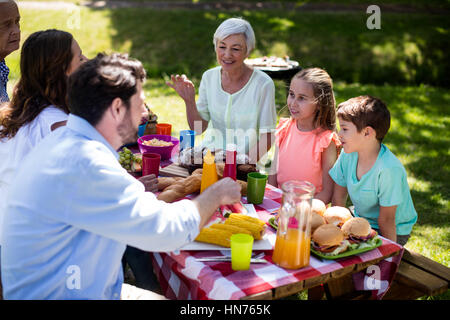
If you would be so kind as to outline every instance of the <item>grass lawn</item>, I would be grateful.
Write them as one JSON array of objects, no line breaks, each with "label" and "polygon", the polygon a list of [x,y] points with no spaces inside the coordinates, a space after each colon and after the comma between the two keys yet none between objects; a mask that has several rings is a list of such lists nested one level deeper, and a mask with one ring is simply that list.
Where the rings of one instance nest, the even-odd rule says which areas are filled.
[{"label": "grass lawn", "polygon": [[[392,122],[385,143],[405,166],[413,199],[419,218],[406,247],[450,267],[450,158],[448,129],[450,125],[450,91],[448,87],[448,72],[449,22],[446,16],[382,14],[382,31],[370,31],[365,28],[366,14],[294,13],[264,11],[260,12],[245,12],[239,13],[253,24],[257,39],[257,49],[254,55],[289,55],[304,67],[315,66],[326,68],[335,81],[335,91],[337,103],[361,94],[370,94],[385,100],[391,112]],[[149,75],[145,88],[147,99],[160,121],[173,123],[173,134],[178,135],[179,131],[188,127],[183,103],[173,91],[164,84],[164,77],[172,73],[187,73],[198,87],[201,72],[215,65],[212,36],[220,21],[238,14],[209,11],[157,11],[145,9],[96,10],[83,8],[78,12],[66,10],[39,10],[21,9],[22,21],[22,41],[34,31],[50,28],[62,29],[73,33],[87,57],[92,57],[99,51],[111,52],[116,51],[128,52],[143,62]],[[9,91],[19,76],[19,53],[15,52],[6,59],[11,69]],[[281,81],[276,81],[277,92],[276,101],[279,111],[285,103],[285,87]],[[440,84],[448,88],[415,84],[421,82]],[[450,299],[448,292],[437,298]]]},{"label": "grass lawn", "polygon": [[[446,0],[445,1],[439,0],[430,0],[426,1],[420,0],[380,0],[376,3],[380,5],[386,4],[413,5],[419,7],[427,7],[431,6],[436,7],[447,7],[450,5],[450,1]],[[216,0],[185,0],[184,2],[198,3],[219,2],[258,2],[262,3],[267,2],[294,3],[301,5],[307,3],[314,3],[314,1],[308,0],[292,1],[294,0],[277,0],[273,1],[269,0],[250,0],[242,1],[224,0],[220,1]],[[320,1],[320,3],[347,4],[355,4],[368,3],[371,1],[351,0],[329,0],[325,1]],[[88,2],[99,2],[104,0],[64,0],[63,2],[79,3]],[[129,2],[162,2],[159,0],[126,0]],[[45,2],[59,2],[62,0],[34,0],[32,1]],[[181,2],[183,1],[177,0],[166,0],[163,2]],[[124,1],[122,0],[110,0],[111,2],[118,1]]]},{"label": "grass lawn", "polygon": [[212,36],[220,21],[233,16],[242,16],[251,22],[256,34],[257,48],[252,55],[287,55],[300,62],[303,67],[314,66],[325,68],[334,78],[348,82],[383,84],[387,81],[391,84],[418,84],[423,83],[449,87],[450,62],[446,55],[450,46],[450,20],[444,15],[381,13],[382,30],[369,30],[366,26],[367,13],[363,12],[345,13],[318,13],[286,12],[278,10],[227,12],[192,10],[156,10],[137,8],[110,10],[91,10],[83,7],[81,10],[43,10],[21,9],[24,38],[32,31],[52,27],[60,28],[72,32],[85,52],[90,55],[102,50],[126,51],[143,62],[150,76],[156,78],[172,73],[185,73],[193,78],[200,78],[203,71],[216,64],[212,41]]}]

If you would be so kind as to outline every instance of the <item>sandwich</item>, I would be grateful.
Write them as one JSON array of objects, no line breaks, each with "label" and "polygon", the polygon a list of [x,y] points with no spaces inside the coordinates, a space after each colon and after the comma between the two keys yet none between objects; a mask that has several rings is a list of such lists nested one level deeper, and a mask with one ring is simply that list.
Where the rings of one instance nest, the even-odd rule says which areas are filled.
[{"label": "sandwich", "polygon": [[344,235],[350,244],[360,244],[363,242],[368,242],[373,239],[377,236],[377,232],[371,228],[370,223],[365,219],[360,217],[356,217],[350,219],[344,223],[341,229]]},{"label": "sandwich", "polygon": [[348,247],[349,243],[345,238],[343,233],[340,228],[332,224],[323,224],[316,229],[312,235],[311,240],[311,244],[313,249],[325,255],[331,256],[339,254],[346,251]]},{"label": "sandwich", "polygon": [[338,206],[333,206],[326,209],[323,216],[328,224],[333,224],[339,227],[340,227],[348,220],[352,218],[352,216],[350,212],[347,208]]},{"label": "sandwich", "polygon": [[311,211],[311,234],[320,226],[325,224],[326,223],[324,218],[319,214],[313,211],[312,213]]},{"label": "sandwich", "polygon": [[323,216],[324,213],[326,209],[326,206],[324,202],[318,199],[312,199],[312,212],[314,212],[322,216]]}]

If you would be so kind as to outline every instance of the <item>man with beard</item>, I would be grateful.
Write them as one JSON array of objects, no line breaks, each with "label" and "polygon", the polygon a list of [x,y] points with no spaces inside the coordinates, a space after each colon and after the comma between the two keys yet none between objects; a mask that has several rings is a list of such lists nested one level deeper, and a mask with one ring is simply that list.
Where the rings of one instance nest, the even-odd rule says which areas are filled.
[{"label": "man with beard", "polygon": [[7,86],[9,72],[9,68],[5,65],[5,57],[19,48],[20,40],[20,16],[17,5],[13,0],[0,0],[0,104],[9,101],[9,98],[7,92]]},{"label": "man with beard", "polygon": [[45,138],[29,154],[21,166],[12,188],[3,230],[5,248],[2,252],[2,276],[5,299],[117,299],[121,297],[155,299],[164,297],[124,284],[121,260],[126,244],[147,251],[171,252],[194,240],[201,229],[220,205],[235,203],[240,200],[240,186],[230,178],[223,179],[213,185],[193,200],[182,200],[171,204],[157,200],[153,193],[145,191],[144,185],[126,172],[119,164],[116,150],[121,146],[136,140],[138,127],[142,114],[145,110],[142,86],[145,79],[145,72],[140,62],[119,54],[105,55],[99,54],[96,58],[85,63],[69,79],[69,103],[71,110],[66,126],[54,131]]}]

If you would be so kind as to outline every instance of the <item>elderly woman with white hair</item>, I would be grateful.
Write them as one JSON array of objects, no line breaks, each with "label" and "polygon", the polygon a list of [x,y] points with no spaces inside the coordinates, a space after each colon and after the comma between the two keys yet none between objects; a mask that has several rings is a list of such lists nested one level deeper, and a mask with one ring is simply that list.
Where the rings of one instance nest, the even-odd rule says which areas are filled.
[{"label": "elderly woman with white hair", "polygon": [[255,47],[255,36],[251,25],[242,18],[230,18],[221,23],[214,35],[213,39],[218,66],[204,72],[200,84],[198,101],[195,100],[195,88],[192,82],[184,75],[171,76],[172,81],[166,84],[173,88],[185,102],[188,123],[191,129],[200,135],[208,127],[202,144],[211,149],[224,149],[228,143],[236,143],[238,153],[243,153],[249,155],[251,163],[255,163],[270,149],[273,139],[273,131],[277,122],[275,106],[275,89],[273,81],[267,74],[244,63],[244,61]]}]

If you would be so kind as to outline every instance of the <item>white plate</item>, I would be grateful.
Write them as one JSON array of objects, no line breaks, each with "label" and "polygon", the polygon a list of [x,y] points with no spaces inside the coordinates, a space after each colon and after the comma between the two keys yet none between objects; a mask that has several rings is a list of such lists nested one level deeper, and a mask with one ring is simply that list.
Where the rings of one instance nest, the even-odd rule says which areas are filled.
[{"label": "white plate", "polygon": [[[232,249],[212,244],[193,241],[178,250],[193,250],[197,251],[208,250],[230,250]],[[253,250],[272,250],[275,244],[276,234],[265,234],[261,240],[254,241]]]}]

